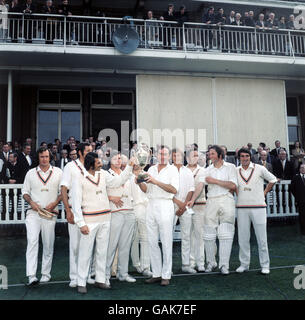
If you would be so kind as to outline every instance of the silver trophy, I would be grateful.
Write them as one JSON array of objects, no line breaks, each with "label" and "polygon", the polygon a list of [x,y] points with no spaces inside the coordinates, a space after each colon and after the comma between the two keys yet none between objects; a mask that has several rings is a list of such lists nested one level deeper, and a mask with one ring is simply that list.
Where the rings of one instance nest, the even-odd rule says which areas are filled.
[{"label": "silver trophy", "polygon": [[146,167],[150,160],[150,149],[144,144],[142,144],[137,150],[135,153],[135,157],[136,157],[138,161],[138,165],[140,166],[141,170],[137,178],[137,183],[141,183],[146,181],[145,180],[148,176],[148,174],[142,170]]}]

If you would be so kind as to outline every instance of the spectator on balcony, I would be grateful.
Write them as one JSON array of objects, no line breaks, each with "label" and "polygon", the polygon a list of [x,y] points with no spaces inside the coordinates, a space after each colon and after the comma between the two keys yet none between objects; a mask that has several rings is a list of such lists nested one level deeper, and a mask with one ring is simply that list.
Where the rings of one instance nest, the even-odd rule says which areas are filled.
[{"label": "spectator on balcony", "polygon": [[218,25],[222,25],[226,24],[226,17],[224,13],[224,9],[223,8],[219,8],[218,11],[218,12],[215,16],[215,23]]},{"label": "spectator on balcony", "polygon": [[71,150],[69,154],[69,161],[71,161],[75,160],[76,162],[77,158],[77,150]]},{"label": "spectator on balcony", "polygon": [[266,22],[266,26],[271,29],[277,29],[278,27],[278,22],[275,18],[275,14],[274,13],[270,13],[269,16],[268,20]]},{"label": "spectator on balcony", "polygon": [[2,159],[5,165],[8,161],[9,159],[9,147],[8,143],[4,143],[3,146],[2,152],[0,154],[0,159]]},{"label": "spectator on balcony", "polygon": [[31,152],[31,145],[27,144],[24,144],[22,150],[23,151],[18,154],[18,160],[21,166],[22,170],[22,183],[23,183],[25,176],[29,169],[34,167],[35,165],[35,159],[30,156]]},{"label": "spectator on balcony", "polygon": [[254,163],[258,163],[260,161],[260,157],[261,153],[263,150],[264,149],[260,146],[258,146],[257,151],[251,158],[251,161]]},{"label": "spectator on balcony", "polygon": [[147,43],[149,46],[153,46],[155,43],[155,41],[158,41],[160,37],[161,39],[160,30],[160,24],[156,22],[156,18],[154,18],[153,11],[149,10],[147,13],[146,22],[145,21],[146,31],[146,39]]},{"label": "spectator on balcony", "polygon": [[[59,159],[55,162],[55,166],[61,169],[62,170],[64,169],[65,165],[71,161],[68,156],[68,153],[66,149],[63,149],[60,154],[61,155],[60,159]],[[76,155],[76,151],[72,151],[75,152]]]},{"label": "spectator on balcony", "polygon": [[[171,32],[171,28],[176,27],[176,24],[166,23],[164,24],[163,25],[164,28],[163,33],[163,44],[165,49],[171,49],[172,45],[173,38],[173,32]],[[167,11],[160,17],[161,20],[170,21],[176,21],[174,9],[174,5],[169,3]]]},{"label": "spectator on balcony", "polygon": [[36,7],[32,2],[32,0],[26,0],[26,2],[22,8],[21,9],[22,12],[26,14],[31,14],[36,13]]},{"label": "spectator on balcony", "polygon": [[271,149],[270,155],[273,156],[274,162],[277,158],[278,159],[280,151],[283,149],[285,152],[286,150],[286,149],[281,147],[281,142],[278,140],[276,140],[275,143],[275,147],[272,151]]},{"label": "spectator on balcony", "polygon": [[62,0],[62,5],[61,3],[58,7],[58,14],[64,15],[67,16],[72,16],[72,8],[70,4],[69,5],[68,0]]},{"label": "spectator on balcony", "polygon": [[243,17],[242,15],[242,20],[244,26],[245,24],[246,19],[249,17],[249,12],[247,11],[245,11]]},{"label": "spectator on balcony", "polygon": [[285,16],[281,16],[278,23],[278,28],[281,29],[287,29],[286,21]]},{"label": "spectator on balcony", "polygon": [[188,14],[186,10],[186,6],[184,5],[182,5],[179,10],[179,11],[175,13],[175,18],[178,23],[178,26],[181,27],[182,27],[182,25],[186,22],[188,22]]},{"label": "spectator on balcony", "polygon": [[230,24],[232,25],[239,26],[243,26],[243,22],[241,18],[241,14],[240,13],[236,13],[235,18],[235,20]]},{"label": "spectator on balcony", "polygon": [[273,156],[270,155],[270,148],[265,146],[263,149],[267,152],[267,162],[271,164],[273,163]]},{"label": "spectator on balcony", "polygon": [[54,142],[57,146],[58,152],[61,152],[62,148],[62,145],[60,139],[56,138],[55,140],[54,138]]},{"label": "spectator on balcony", "polygon": [[[216,22],[215,18],[214,7],[210,7],[207,12],[208,13],[204,14],[202,22],[208,25],[210,25],[215,24]],[[213,46],[213,40],[214,34],[212,29],[211,31],[209,26],[208,27],[204,27],[206,28],[202,31],[205,33],[204,38],[207,39],[208,39],[209,43],[208,44],[208,48],[210,48],[210,50]],[[205,44],[206,48],[207,46],[207,44]]]},{"label": "spectator on balcony", "polygon": [[57,14],[57,10],[55,6],[53,5],[53,1],[51,0],[47,0],[45,4],[42,8],[41,13],[48,15],[46,23],[44,26],[43,31],[44,35],[42,37],[46,39],[46,43],[50,43],[52,42],[54,38],[59,38],[57,37],[60,36],[55,34],[56,30],[58,32],[60,28],[60,22],[55,19],[49,16],[52,15]]},{"label": "spectator on balcony", "polygon": [[294,26],[295,20],[295,18],[293,14],[291,14],[290,16],[289,14],[289,19],[286,25],[287,30],[288,29],[290,29],[294,30],[295,28],[295,24]]},{"label": "spectator on balcony", "polygon": [[245,26],[251,27],[255,27],[256,23],[255,25],[254,17],[254,13],[253,11],[249,11],[249,15],[248,16],[245,20],[244,22]]},{"label": "spectator on balcony", "polygon": [[293,177],[295,170],[294,172],[294,167],[292,162],[287,159],[287,154],[285,150],[281,149],[281,150],[279,153],[279,158],[274,162],[273,166],[273,170],[276,177],[282,180],[291,180]]},{"label": "spectator on balcony", "polygon": [[260,153],[260,158],[257,163],[265,167],[269,172],[273,173],[273,168],[271,163],[267,162],[267,157],[268,155],[266,151],[264,150],[263,149]]},{"label": "spectator on balcony", "polygon": [[42,147],[47,148],[47,144],[44,140],[42,143],[41,141],[40,147]]},{"label": "spectator on balcony", "polygon": [[267,26],[267,24],[264,19],[265,17],[263,13],[259,14],[259,19],[256,23],[256,27],[262,30],[264,30]]},{"label": "spectator on balcony", "polygon": [[5,178],[4,183],[9,184],[22,184],[23,182],[23,175],[22,168],[19,161],[18,162],[18,157],[17,153],[13,152],[12,151],[9,155],[9,160],[5,167]]},{"label": "spectator on balcony", "polygon": [[291,152],[293,156],[294,167],[297,172],[301,164],[305,164],[305,152],[301,145],[299,141],[296,141],[294,145],[294,150],[293,148]]},{"label": "spectator on balcony", "polygon": [[224,155],[224,156],[223,160],[229,163],[230,163],[234,164],[234,156],[228,156],[227,153],[227,147],[223,145],[221,147],[223,151]]},{"label": "spectator on balcony", "polygon": [[203,19],[203,23],[210,24],[215,24],[215,18],[214,7],[210,7],[207,12],[208,13],[204,14]]},{"label": "spectator on balcony", "polygon": [[50,162],[52,166],[56,166],[56,164],[60,159],[60,155],[58,151],[57,146],[56,144],[53,144],[50,149],[51,153],[50,151],[51,156],[51,160]]},{"label": "spectator on balcony", "polygon": [[304,236],[305,234],[305,164],[300,164],[299,174],[295,175],[292,180],[291,183],[291,191],[294,196],[295,197],[298,208],[299,216],[299,221],[301,234]]},{"label": "spectator on balcony", "polygon": [[227,25],[231,25],[235,20],[235,11],[232,10],[230,13],[229,17],[227,18],[226,23]]},{"label": "spectator on balcony", "polygon": [[248,150],[250,151],[251,155],[252,156],[258,152],[253,148],[252,142],[251,144],[250,141],[247,145]]}]

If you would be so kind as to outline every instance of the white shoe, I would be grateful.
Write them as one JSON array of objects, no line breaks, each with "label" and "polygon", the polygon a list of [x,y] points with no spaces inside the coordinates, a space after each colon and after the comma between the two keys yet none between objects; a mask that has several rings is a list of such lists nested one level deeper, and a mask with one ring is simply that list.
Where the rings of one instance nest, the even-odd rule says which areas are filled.
[{"label": "white shoe", "polygon": [[270,269],[268,268],[262,268],[261,273],[265,275],[270,274]]},{"label": "white shoe", "polygon": [[50,281],[51,277],[44,275],[43,274],[40,280],[40,283],[45,283],[49,281]]},{"label": "white shoe", "polygon": [[208,263],[207,267],[205,268],[205,272],[212,272],[214,268],[215,269],[217,267],[217,263],[213,263],[212,265],[212,263]]},{"label": "white shoe", "polygon": [[138,273],[142,273],[143,271],[141,267],[140,266],[136,266],[138,267],[135,267]]},{"label": "white shoe", "polygon": [[77,287],[77,280],[71,280],[69,284],[69,287],[73,288]]},{"label": "white shoe", "polygon": [[220,270],[222,275],[228,275],[229,273],[229,271],[227,267],[223,266],[222,266]]},{"label": "white shoe", "polygon": [[205,269],[204,265],[201,265],[197,267],[198,272],[204,272],[205,270]]},{"label": "white shoe", "polygon": [[90,277],[88,277],[87,282],[89,284],[94,284],[95,283],[95,279],[94,279]]},{"label": "white shoe", "polygon": [[197,273],[197,271],[189,266],[184,266],[183,268],[182,266],[182,271],[188,273],[193,274]]},{"label": "white shoe", "polygon": [[35,285],[39,283],[38,278],[37,280],[36,276],[29,276],[28,279],[29,277],[28,281],[28,285]]},{"label": "white shoe", "polygon": [[153,274],[149,269],[145,269],[142,274],[145,276],[147,276],[152,277],[153,275]]},{"label": "white shoe", "polygon": [[120,276],[117,278],[121,281],[124,281],[132,283],[136,282],[136,279],[131,276],[128,274],[127,275],[123,277],[121,276]]},{"label": "white shoe", "polygon": [[249,271],[249,267],[247,267],[240,265],[242,266],[239,266],[236,270],[237,273],[242,273],[248,271]]}]

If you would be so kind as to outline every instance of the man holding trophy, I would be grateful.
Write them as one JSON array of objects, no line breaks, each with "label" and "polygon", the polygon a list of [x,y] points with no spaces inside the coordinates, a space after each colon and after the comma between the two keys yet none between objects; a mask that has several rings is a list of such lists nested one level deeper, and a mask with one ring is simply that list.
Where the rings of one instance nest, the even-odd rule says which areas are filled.
[{"label": "man holding trophy", "polygon": [[[157,153],[158,163],[150,168],[144,182],[139,174],[137,182],[142,191],[146,193],[149,200],[147,208],[147,228],[150,253],[150,257],[153,275],[150,279],[146,280],[146,283],[152,283],[161,282],[161,286],[167,286],[171,278],[172,268],[173,225],[175,213],[174,210],[173,198],[179,189],[179,173],[177,168],[169,164],[171,152],[169,148],[165,146],[160,146]],[[161,252],[158,241],[160,237],[162,245],[163,259],[162,264]],[[146,158],[148,164],[149,151]],[[138,156],[140,167],[142,163]]]},{"label": "man holding trophy", "polygon": [[28,285],[33,285],[39,283],[36,275],[37,269],[39,245],[39,235],[41,231],[43,248],[42,265],[42,276],[40,282],[48,282],[51,277],[50,275],[52,263],[55,234],[55,227],[58,203],[61,201],[60,190],[60,183],[62,175],[62,170],[56,167],[50,166],[50,151],[42,146],[38,151],[38,155],[39,165],[27,172],[23,186],[22,191],[23,198],[29,203],[30,207],[27,211],[25,223],[27,232],[26,268],[26,274],[29,279]]}]

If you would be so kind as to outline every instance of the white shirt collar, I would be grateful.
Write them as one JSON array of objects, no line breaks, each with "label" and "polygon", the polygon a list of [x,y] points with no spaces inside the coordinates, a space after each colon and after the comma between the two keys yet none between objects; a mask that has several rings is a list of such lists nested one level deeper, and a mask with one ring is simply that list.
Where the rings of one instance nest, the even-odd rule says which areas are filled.
[{"label": "white shirt collar", "polygon": [[254,167],[253,161],[252,163],[250,160],[250,163],[247,169],[245,170],[242,166],[241,164],[239,167],[240,168],[245,171],[250,170],[248,169],[253,169]]},{"label": "white shirt collar", "polygon": [[210,166],[212,167],[210,168],[221,169],[224,165],[226,167],[231,165],[227,162],[223,160],[223,165],[219,168],[215,168],[213,162]]},{"label": "white shirt collar", "polygon": [[48,171],[47,169],[47,171],[43,171],[40,167],[40,166],[37,167],[37,171],[39,172],[43,172],[45,174],[49,173],[53,168],[50,164]]}]

